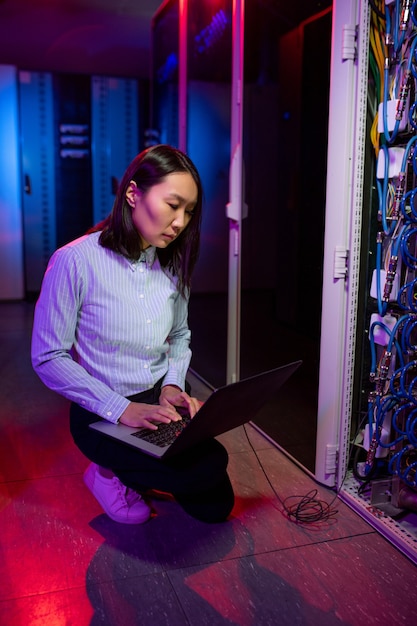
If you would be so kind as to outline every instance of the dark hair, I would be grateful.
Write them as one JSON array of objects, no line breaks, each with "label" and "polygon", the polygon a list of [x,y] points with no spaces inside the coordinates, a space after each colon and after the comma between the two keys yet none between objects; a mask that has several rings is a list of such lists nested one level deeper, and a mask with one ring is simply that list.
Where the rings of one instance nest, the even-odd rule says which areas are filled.
[{"label": "dark hair", "polygon": [[92,228],[89,232],[101,231],[99,241],[102,246],[112,250],[130,259],[138,260],[142,251],[141,240],[132,220],[132,210],[126,199],[126,193],[132,179],[136,184],[138,189],[145,193],[153,186],[162,182],[164,178],[170,174],[180,172],[188,172],[193,178],[197,186],[198,191],[197,202],[193,210],[192,219],[180,235],[167,248],[158,248],[157,253],[161,266],[170,270],[172,274],[178,277],[178,289],[183,294],[190,288],[191,276],[197,260],[199,251],[202,207],[202,186],[199,174],[194,164],[186,154],[171,146],[162,144],[146,149],[136,156],[127,168],[119,185],[111,213],[106,219]]}]

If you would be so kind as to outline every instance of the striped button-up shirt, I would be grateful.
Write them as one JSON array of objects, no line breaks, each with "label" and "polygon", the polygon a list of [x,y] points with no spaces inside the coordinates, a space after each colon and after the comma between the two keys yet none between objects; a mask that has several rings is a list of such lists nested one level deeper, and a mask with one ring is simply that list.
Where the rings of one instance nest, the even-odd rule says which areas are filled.
[{"label": "striped button-up shirt", "polygon": [[52,256],[43,280],[41,291],[35,310],[32,340],[32,365],[45,385],[103,418],[116,422],[128,405],[126,397],[149,389],[163,377],[163,385],[172,384],[184,389],[185,379],[191,356],[188,322],[188,301],[179,294],[174,277],[167,271],[161,268],[154,248],[148,248],[136,263],[101,246],[98,241],[99,232],[79,238],[58,250]]}]

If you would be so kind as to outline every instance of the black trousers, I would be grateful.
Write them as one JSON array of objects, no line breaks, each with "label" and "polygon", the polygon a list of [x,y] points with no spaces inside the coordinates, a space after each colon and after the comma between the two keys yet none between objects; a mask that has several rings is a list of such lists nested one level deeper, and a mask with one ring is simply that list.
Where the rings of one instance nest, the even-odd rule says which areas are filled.
[{"label": "black trousers", "polygon": [[[233,508],[234,500],[233,490],[227,473],[228,455],[226,449],[215,439],[206,440],[189,450],[167,460],[160,460],[145,454],[125,444],[112,439],[90,428],[89,423],[97,421],[98,416],[72,402],[70,409],[70,427],[72,436],[76,445],[87,458],[101,466],[112,470],[124,485],[143,493],[150,489],[171,493],[187,513],[199,520],[211,523],[225,521]],[[132,400],[149,404],[157,404],[160,392],[160,383],[152,389],[128,398]]]}]

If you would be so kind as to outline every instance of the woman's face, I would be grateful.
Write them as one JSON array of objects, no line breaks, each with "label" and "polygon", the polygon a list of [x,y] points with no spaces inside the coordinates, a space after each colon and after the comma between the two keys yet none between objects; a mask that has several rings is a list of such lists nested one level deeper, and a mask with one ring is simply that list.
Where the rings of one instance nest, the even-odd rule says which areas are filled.
[{"label": "woman's face", "polygon": [[187,172],[180,172],[167,175],[160,183],[153,186],[145,193],[139,190],[135,182],[131,181],[125,197],[132,208],[132,220],[140,236],[143,248],[154,246],[158,248],[166,248],[185,229],[192,217],[192,213],[198,198],[198,189],[192,175]]}]

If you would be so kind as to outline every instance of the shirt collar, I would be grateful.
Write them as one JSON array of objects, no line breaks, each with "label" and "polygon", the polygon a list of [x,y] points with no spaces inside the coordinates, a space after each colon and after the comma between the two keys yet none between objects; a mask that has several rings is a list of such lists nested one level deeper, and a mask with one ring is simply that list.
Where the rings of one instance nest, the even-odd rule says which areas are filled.
[{"label": "shirt collar", "polygon": [[136,269],[140,263],[146,263],[147,267],[151,267],[155,261],[156,253],[156,247],[150,246],[143,251],[142,251],[140,256],[138,260],[131,262],[131,268]]}]

